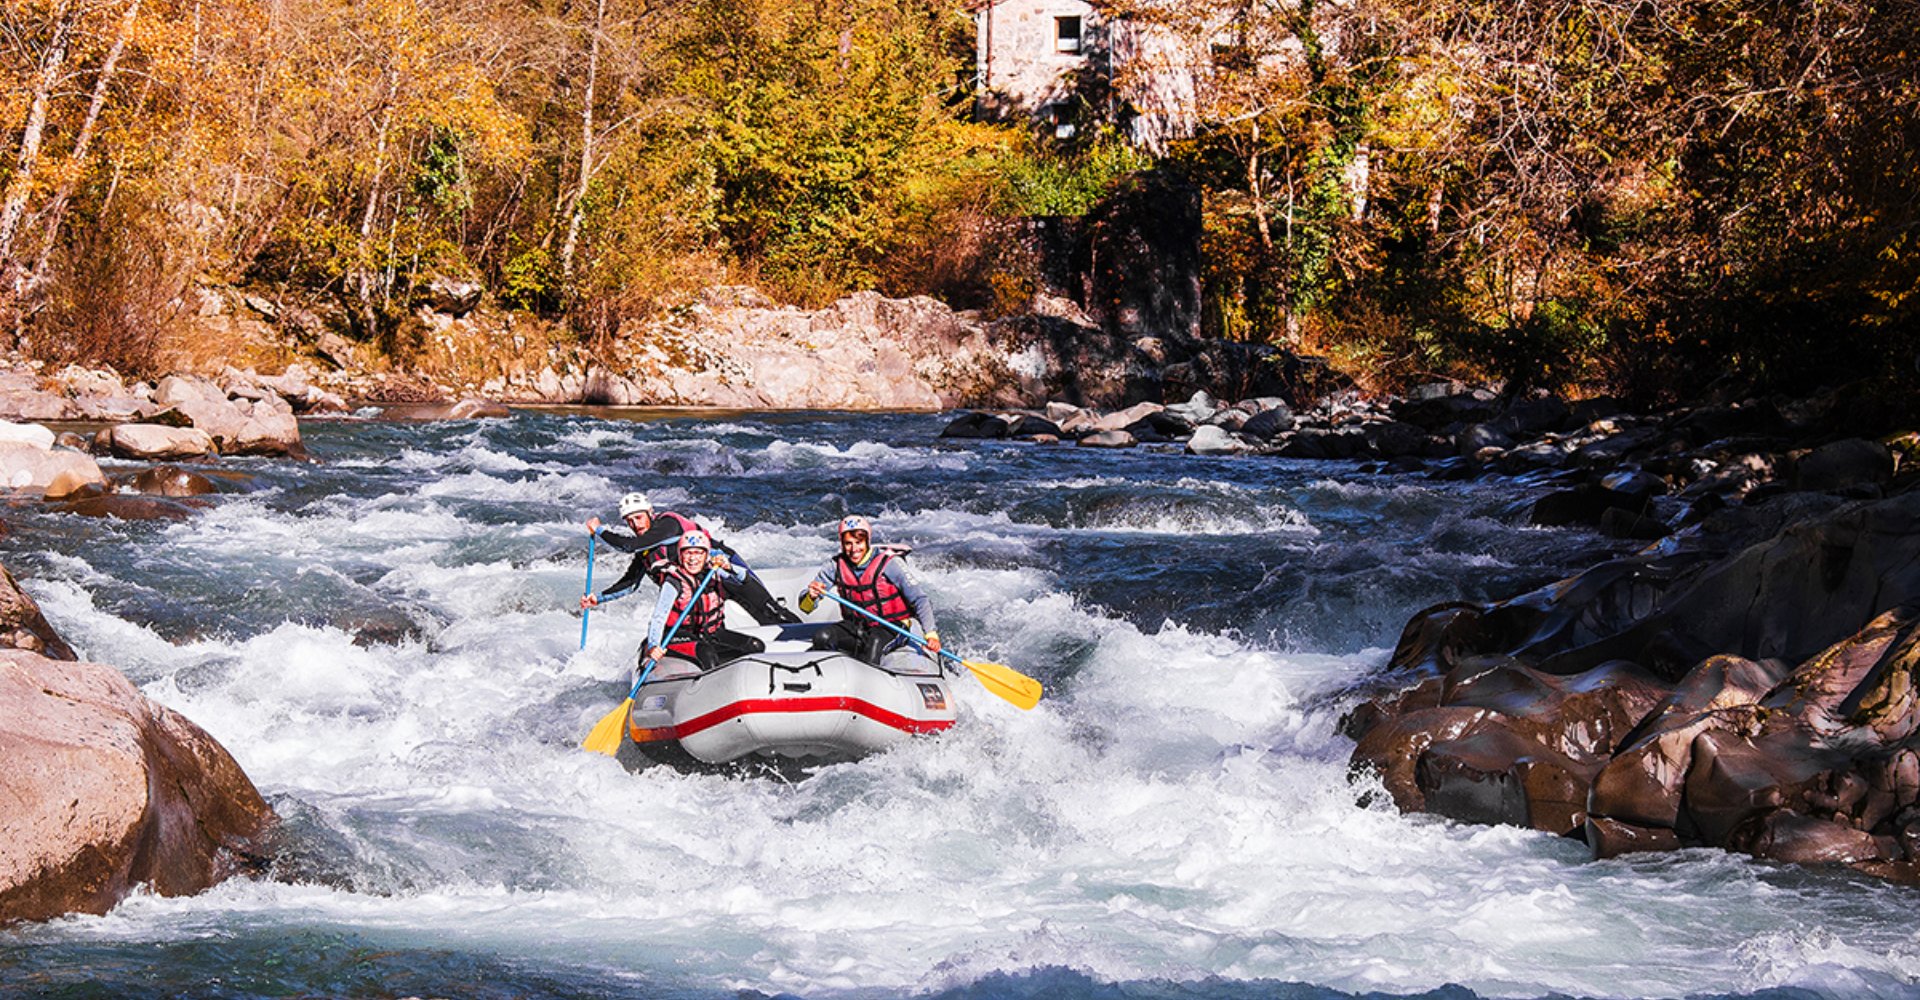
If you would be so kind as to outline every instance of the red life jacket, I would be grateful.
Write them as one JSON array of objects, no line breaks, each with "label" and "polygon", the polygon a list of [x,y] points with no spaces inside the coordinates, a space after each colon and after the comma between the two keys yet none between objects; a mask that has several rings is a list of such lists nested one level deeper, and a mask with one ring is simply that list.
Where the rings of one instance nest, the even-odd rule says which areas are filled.
[{"label": "red life jacket", "polygon": [[[726,598],[724,587],[718,574],[714,575],[691,608],[688,599],[699,585],[700,578],[688,573],[676,564],[667,568],[665,575],[681,583],[675,601],[667,616],[665,627],[674,634],[675,645],[698,640],[721,630],[724,622],[724,605]],[[672,631],[684,616],[686,622],[676,631]]]},{"label": "red life jacket", "polygon": [[665,520],[675,525],[678,530],[671,540],[662,542],[643,553],[647,559],[646,572],[655,582],[664,584],[668,571],[677,564],[678,550],[678,540],[692,530],[706,531],[693,520],[674,512],[662,511],[653,515],[656,520]]},{"label": "red life jacket", "polygon": [[[835,556],[837,567],[836,588],[843,598],[890,622],[904,626],[912,620],[912,611],[900,589],[882,575],[894,556],[889,552],[876,550],[862,570],[856,569],[843,553]],[[872,621],[850,609],[843,609],[843,619],[869,625]]]}]

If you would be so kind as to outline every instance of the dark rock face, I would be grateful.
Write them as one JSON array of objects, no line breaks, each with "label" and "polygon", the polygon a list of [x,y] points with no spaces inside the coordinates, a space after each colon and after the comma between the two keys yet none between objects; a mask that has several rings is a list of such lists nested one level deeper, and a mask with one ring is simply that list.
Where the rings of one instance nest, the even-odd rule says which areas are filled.
[{"label": "dark rock face", "polygon": [[[1388,667],[1416,684],[1363,704],[1342,723],[1355,740],[1354,767],[1377,775],[1397,805],[1473,822],[1516,824],[1585,839],[1597,857],[1704,844],[1797,864],[1849,864],[1883,877],[1920,881],[1920,497],[1915,493],[1832,508],[1780,499],[1806,516],[1758,513],[1593,569],[1534,594],[1491,605],[1453,604],[1433,608],[1408,624]],[[1776,517],[1788,526],[1769,536],[1765,530]]]}]

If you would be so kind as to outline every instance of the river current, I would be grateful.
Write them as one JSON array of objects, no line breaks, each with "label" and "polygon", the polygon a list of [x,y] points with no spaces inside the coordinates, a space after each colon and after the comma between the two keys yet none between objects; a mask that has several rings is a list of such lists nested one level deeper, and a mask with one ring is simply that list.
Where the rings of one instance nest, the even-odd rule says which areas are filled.
[{"label": "river current", "polygon": [[[1349,464],[939,441],[937,415],[548,413],[423,425],[344,420],[303,426],[315,463],[235,459],[229,493],[184,523],[124,523],[18,509],[0,555],[84,657],[110,663],[223,742],[285,819],[283,851],[271,877],[233,880],[191,899],[136,895],[108,914],[0,931],[0,993],[59,996],[279,996],[951,998],[955,1000],[1401,996],[1908,996],[1920,991],[1916,891],[1700,850],[1593,863],[1578,842],[1400,814],[1351,782],[1337,721],[1415,611],[1443,600],[1503,598],[1584,567],[1607,542],[1579,531],[1525,527],[1526,486],[1366,474]],[[807,770],[686,771],[581,752],[577,742],[624,694],[646,600],[597,611],[579,648],[587,515],[613,520],[616,498],[633,488],[703,520],[760,569],[819,565],[841,514],[868,513],[880,540],[914,545],[910,566],[937,603],[948,647],[1038,676],[1048,698],[1025,713],[959,678],[960,724],[860,762]],[[611,582],[626,557],[603,553],[595,583]]]}]

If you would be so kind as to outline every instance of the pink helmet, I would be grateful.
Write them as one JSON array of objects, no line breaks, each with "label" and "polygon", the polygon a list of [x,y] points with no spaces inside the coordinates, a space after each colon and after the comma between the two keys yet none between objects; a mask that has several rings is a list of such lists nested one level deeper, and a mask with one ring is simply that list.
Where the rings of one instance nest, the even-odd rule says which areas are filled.
[{"label": "pink helmet", "polygon": [[849,515],[839,521],[838,534],[844,534],[856,531],[871,538],[871,525],[868,519],[859,515]]},{"label": "pink helmet", "polygon": [[679,541],[679,548],[684,549],[710,550],[712,546],[708,536],[704,531],[694,530],[684,534]]}]

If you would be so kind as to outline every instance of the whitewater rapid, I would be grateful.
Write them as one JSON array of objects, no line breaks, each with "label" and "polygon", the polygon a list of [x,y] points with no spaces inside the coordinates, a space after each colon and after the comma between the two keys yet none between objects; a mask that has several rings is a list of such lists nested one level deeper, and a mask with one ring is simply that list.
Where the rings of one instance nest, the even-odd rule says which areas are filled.
[{"label": "whitewater rapid", "polygon": [[[1912,995],[1920,970],[1912,891],[1845,876],[1773,868],[1708,850],[1596,863],[1572,840],[1399,814],[1346,775],[1351,744],[1334,730],[1354,684],[1378,670],[1407,616],[1439,599],[1497,596],[1577,563],[1599,540],[1519,526],[1512,493],[1319,465],[987,445],[940,448],[937,417],[782,416],[632,421],[591,414],[521,414],[510,420],[420,427],[349,421],[306,428],[317,465],[250,461],[248,487],[180,524],[122,524],[40,513],[17,520],[4,557],[84,656],[111,663],[224,743],[285,819],[285,851],[272,878],[232,881],[194,898],[134,897],[112,912],[0,933],[0,977],[87,965],[200,983],[240,956],[287,955],[273,982],[340,992],[339,949],[371,952],[426,994],[476,995],[463,976],[518,994],[722,997],[741,990],[809,996],[1099,995],[1105,984],[1185,983],[1179,996],[1241,996],[1260,983],[1408,995],[1455,983],[1484,996],[1683,996],[1797,987],[1822,995]],[[829,525],[844,511],[873,515],[883,540],[908,541],[952,647],[1038,675],[1050,694],[1024,713],[960,679],[961,724],[868,760],[795,773],[679,771],[580,752],[577,740],[623,696],[645,600],[595,613],[583,651],[575,604],[585,573],[584,521],[636,487],[705,521],[760,568],[809,568],[830,555]],[[595,579],[610,583],[625,558],[606,556]]]}]

